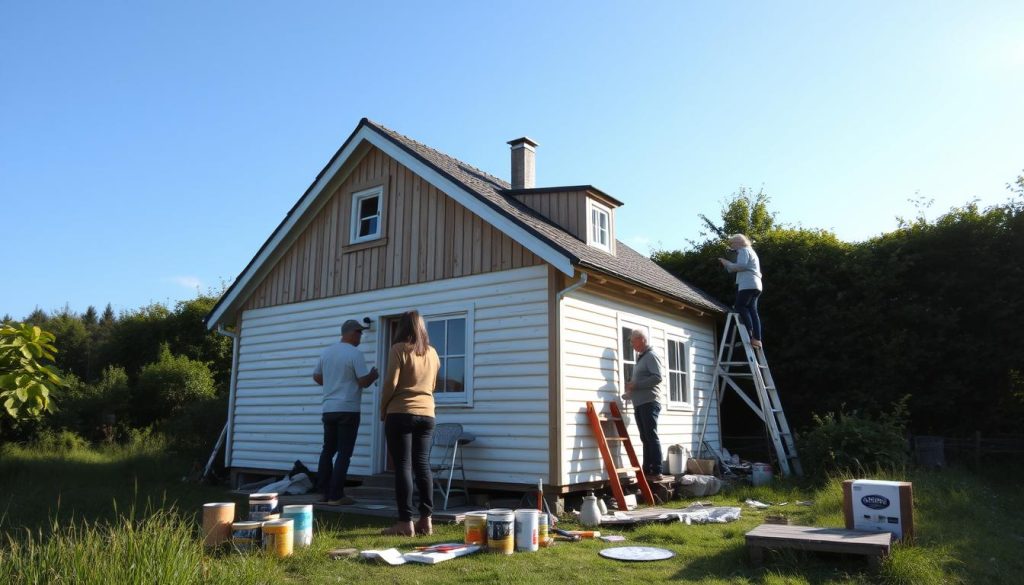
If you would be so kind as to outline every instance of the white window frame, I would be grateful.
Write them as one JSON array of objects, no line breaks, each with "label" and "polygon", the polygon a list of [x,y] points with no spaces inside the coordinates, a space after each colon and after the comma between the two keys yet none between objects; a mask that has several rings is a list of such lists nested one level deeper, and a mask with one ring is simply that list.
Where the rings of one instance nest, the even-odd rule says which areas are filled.
[{"label": "white window frame", "polygon": [[[352,198],[352,210],[350,224],[350,244],[356,244],[376,240],[381,238],[383,233],[383,185],[363,190],[353,193]],[[360,206],[361,202],[365,200],[374,197],[378,198],[377,227],[377,232],[363,236],[359,236],[359,228],[364,218],[359,216]]]},{"label": "white window frame", "polygon": [[[612,217],[610,208],[603,205],[592,200],[589,200],[587,214],[587,244],[610,253],[612,244]],[[595,221],[595,214],[603,214],[607,223],[605,233],[607,242],[603,243],[599,240],[595,238],[595,230],[599,229],[598,225]]]},{"label": "white window frame", "polygon": [[[665,360],[664,364],[667,373],[666,384],[668,403],[669,409],[688,410],[693,410],[693,366],[691,341],[685,337],[673,334],[666,334],[665,341]],[[686,400],[674,400],[672,394],[672,380],[674,375],[682,375],[682,386]],[[671,354],[672,350],[671,343],[679,344],[681,355],[677,356],[685,369],[679,370],[671,370]]]},{"label": "white window frame", "polygon": [[[474,399],[473,386],[474,388],[473,358],[475,319],[474,307],[447,307],[432,309],[422,315],[425,323],[456,318],[464,318],[466,323],[465,340],[466,345],[464,357],[465,363],[464,373],[465,377],[464,388],[462,392],[434,392],[434,399],[437,407],[472,407]],[[442,352],[438,352],[440,358]]]},{"label": "white window frame", "polygon": [[[619,361],[619,373],[621,381],[621,386],[620,391],[624,393],[626,384],[629,382],[631,377],[627,377],[626,372],[626,365],[636,365],[635,355],[633,360],[627,359],[624,353],[625,349],[627,343],[631,343],[629,339],[623,336],[623,329],[628,328],[632,330],[639,329],[644,331],[649,344],[651,343],[651,329],[648,325],[644,325],[631,321],[619,319],[617,335],[619,339],[619,349],[618,353]],[[629,349],[632,351],[631,344]]]}]

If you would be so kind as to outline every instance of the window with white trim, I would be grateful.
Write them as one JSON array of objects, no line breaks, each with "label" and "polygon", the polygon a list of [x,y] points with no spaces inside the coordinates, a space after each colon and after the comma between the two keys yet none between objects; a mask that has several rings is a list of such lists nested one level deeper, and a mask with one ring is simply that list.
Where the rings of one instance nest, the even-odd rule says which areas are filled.
[{"label": "window with white trim", "polygon": [[457,403],[471,403],[472,381],[471,361],[472,357],[470,331],[472,315],[464,312],[452,314],[424,317],[430,342],[438,354],[440,365],[434,396],[438,402]]},{"label": "window with white trim", "polygon": [[689,348],[687,343],[681,339],[669,337],[667,341],[669,392],[669,403],[673,405],[686,406],[690,404]]},{"label": "window with white trim", "polygon": [[633,330],[638,329],[644,333],[649,338],[649,334],[646,327],[629,324],[622,324],[621,331],[622,336],[621,341],[622,345],[620,358],[623,390],[625,389],[625,384],[631,381],[636,362],[637,354],[633,349],[631,339]]},{"label": "window with white trim", "polygon": [[350,243],[354,244],[379,239],[382,234],[381,221],[382,217],[383,187],[379,186],[359,192],[353,193],[350,236]]},{"label": "window with white trim", "polygon": [[611,213],[609,209],[592,201],[589,202],[588,235],[588,244],[606,251],[611,251]]}]

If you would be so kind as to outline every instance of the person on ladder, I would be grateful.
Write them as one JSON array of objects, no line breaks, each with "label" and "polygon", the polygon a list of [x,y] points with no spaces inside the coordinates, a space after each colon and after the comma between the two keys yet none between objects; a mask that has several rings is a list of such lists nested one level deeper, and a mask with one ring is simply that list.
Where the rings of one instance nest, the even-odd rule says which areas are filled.
[{"label": "person on ladder", "polygon": [[630,342],[633,350],[637,355],[631,379],[626,385],[623,398],[632,401],[634,406],[634,414],[643,447],[643,471],[648,481],[662,481],[662,467],[663,455],[657,430],[657,422],[661,408],[662,363],[650,346],[644,332],[639,329],[633,329],[630,336]]},{"label": "person on ladder", "polygon": [[751,346],[758,349],[762,347],[762,326],[758,311],[758,303],[762,290],[762,275],[759,259],[751,244],[750,238],[743,234],[735,234],[728,237],[729,247],[737,252],[736,262],[732,262],[724,258],[719,258],[720,263],[728,272],[736,274],[737,293],[734,307],[751,336]]}]

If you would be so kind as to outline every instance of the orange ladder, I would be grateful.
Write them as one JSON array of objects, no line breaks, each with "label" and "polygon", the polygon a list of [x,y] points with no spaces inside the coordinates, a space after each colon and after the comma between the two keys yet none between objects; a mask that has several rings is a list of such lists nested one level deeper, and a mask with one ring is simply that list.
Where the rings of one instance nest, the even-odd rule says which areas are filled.
[{"label": "orange ladder", "polygon": [[[602,403],[609,405],[607,413],[598,410],[593,401],[587,401],[587,415],[603,459],[604,465],[607,470],[613,494],[621,511],[627,510],[625,498],[620,475],[634,471],[643,496],[648,505],[655,505],[655,499],[636,454],[621,414],[621,410],[617,401]],[[621,443],[624,447],[631,466],[616,469],[609,443]],[[602,422],[612,422],[616,431],[616,436],[606,436]]]}]

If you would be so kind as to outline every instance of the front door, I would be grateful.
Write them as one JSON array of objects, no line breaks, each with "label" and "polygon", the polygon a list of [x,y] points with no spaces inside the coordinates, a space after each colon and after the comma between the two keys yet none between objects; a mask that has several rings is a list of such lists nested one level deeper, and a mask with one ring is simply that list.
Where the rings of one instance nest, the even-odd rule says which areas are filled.
[{"label": "front door", "polygon": [[400,315],[384,317],[380,320],[381,325],[380,344],[378,351],[380,365],[378,366],[381,377],[378,382],[373,415],[378,427],[377,452],[377,466],[382,471],[394,471],[393,462],[387,450],[386,439],[383,422],[379,420],[380,406],[380,401],[383,385],[383,377],[388,368],[387,360],[390,348],[395,341]]}]

